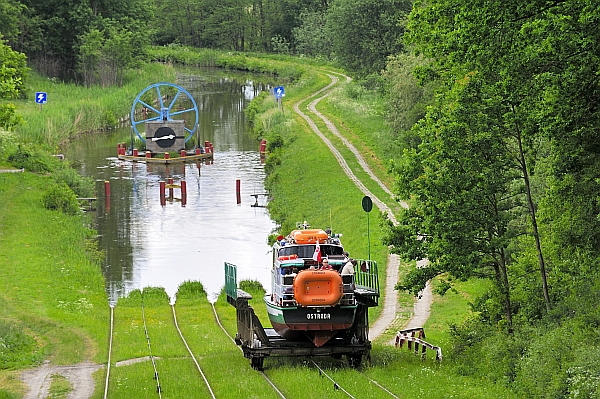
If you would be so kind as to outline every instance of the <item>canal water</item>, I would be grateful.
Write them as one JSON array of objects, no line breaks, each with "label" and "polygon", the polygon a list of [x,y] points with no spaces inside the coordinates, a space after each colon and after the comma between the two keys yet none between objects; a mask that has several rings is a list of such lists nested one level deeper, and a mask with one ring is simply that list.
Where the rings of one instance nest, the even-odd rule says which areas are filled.
[{"label": "canal water", "polygon": [[[264,172],[259,153],[259,143],[247,131],[243,110],[250,100],[262,90],[268,90],[268,82],[259,82],[246,76],[224,76],[217,71],[189,70],[179,74],[178,84],[190,92],[198,105],[200,142],[211,141],[214,147],[214,161],[210,163],[195,163],[164,165],[127,162],[116,159],[117,143],[130,142],[132,134],[129,125],[108,133],[102,132],[86,135],[77,140],[65,151],[67,157],[81,173],[96,179],[97,201],[93,224],[99,235],[99,244],[106,256],[103,272],[110,303],[134,290],[149,287],[164,287],[173,302],[178,286],[185,281],[200,281],[207,291],[209,300],[214,301],[224,285],[224,262],[232,263],[238,266],[238,280],[247,279],[257,280],[266,288],[270,287],[271,256],[266,237],[276,228],[265,209]],[[167,194],[166,206],[161,206],[159,183],[173,177],[174,185],[185,179],[187,187],[187,202],[182,204],[180,190],[174,188],[172,200]],[[110,199],[104,198],[104,181],[110,181]],[[241,189],[241,204],[237,201],[236,182],[239,178]]]}]

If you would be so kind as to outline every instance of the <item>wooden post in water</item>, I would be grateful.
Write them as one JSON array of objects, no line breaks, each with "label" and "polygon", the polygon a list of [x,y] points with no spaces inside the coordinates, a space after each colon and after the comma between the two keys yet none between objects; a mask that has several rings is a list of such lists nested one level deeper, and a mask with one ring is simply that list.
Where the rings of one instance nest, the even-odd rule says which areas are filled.
[{"label": "wooden post in water", "polygon": [[165,181],[161,181],[159,182],[160,192],[160,200],[161,206],[165,206],[166,205],[165,190],[166,185]]},{"label": "wooden post in water", "polygon": [[169,178],[168,180],[169,190],[169,197],[172,201],[174,193],[173,186],[173,178]]},{"label": "wooden post in water", "polygon": [[241,205],[241,183],[240,179],[237,179],[236,182],[236,196],[238,206],[240,203]]}]

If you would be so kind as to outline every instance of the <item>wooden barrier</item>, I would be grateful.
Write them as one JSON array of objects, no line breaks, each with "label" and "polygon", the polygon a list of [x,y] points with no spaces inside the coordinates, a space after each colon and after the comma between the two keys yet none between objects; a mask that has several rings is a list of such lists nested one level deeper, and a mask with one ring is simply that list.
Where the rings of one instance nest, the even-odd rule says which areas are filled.
[{"label": "wooden barrier", "polygon": [[431,349],[436,351],[436,360],[441,362],[442,358],[442,352],[441,347],[435,346],[425,341],[424,342],[425,334],[424,329],[421,327],[416,328],[403,330],[398,331],[395,340],[395,346],[401,349],[406,341],[409,350],[412,350],[413,343],[414,341],[414,353],[419,355],[419,344],[422,348],[421,354],[422,360],[426,360],[426,352],[427,348]]}]

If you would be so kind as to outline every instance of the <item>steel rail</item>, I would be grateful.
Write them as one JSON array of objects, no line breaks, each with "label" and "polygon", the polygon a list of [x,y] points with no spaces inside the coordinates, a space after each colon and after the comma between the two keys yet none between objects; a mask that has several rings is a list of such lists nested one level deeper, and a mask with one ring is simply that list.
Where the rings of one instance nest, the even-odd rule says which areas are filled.
[{"label": "steel rail", "polygon": [[[216,322],[223,331],[230,339],[236,346],[241,352],[242,348],[238,346],[234,339],[231,336],[226,330],[223,326],[220,321],[214,305],[214,303],[211,303]],[[282,399],[287,399],[284,395],[264,372],[265,371],[260,371],[260,372],[263,377],[271,386],[275,391]]]},{"label": "steel rail", "polygon": [[162,399],[161,387],[155,361],[152,352],[150,340],[147,328],[147,325],[145,315],[143,295],[142,293],[142,303],[141,301],[142,316],[147,343],[151,361],[153,366],[154,372],[154,379],[156,379],[157,387],[157,392],[160,398]]},{"label": "steel rail", "polygon": [[217,399],[216,398],[213,391],[207,379],[195,357],[183,335],[179,327],[175,310],[173,303],[171,306],[172,308],[173,317],[176,328],[185,346],[193,360],[208,389],[213,399]]},{"label": "steel rail", "polygon": [[329,379],[334,385],[334,390],[340,390],[346,394],[349,398],[357,399],[353,396],[347,391],[342,387],[321,368],[314,360],[310,359],[310,360],[313,364],[319,371],[320,375],[322,375]]},{"label": "steel rail", "polygon": [[108,353],[107,370],[105,384],[104,394],[103,399],[107,399],[108,391],[109,379],[111,368],[111,358],[113,338],[114,326],[114,306],[110,306],[110,329],[109,346]]}]

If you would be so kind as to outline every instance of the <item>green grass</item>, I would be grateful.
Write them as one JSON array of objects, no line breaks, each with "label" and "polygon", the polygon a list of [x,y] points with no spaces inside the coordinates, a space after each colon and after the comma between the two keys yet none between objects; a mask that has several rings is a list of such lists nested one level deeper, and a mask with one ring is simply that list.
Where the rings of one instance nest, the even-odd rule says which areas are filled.
[{"label": "green grass", "polygon": [[[22,328],[38,340],[40,350],[47,346],[54,362],[60,364],[77,362],[90,357],[100,360],[105,357],[98,352],[97,343],[105,341],[107,334],[105,326],[108,315],[107,301],[99,265],[91,263],[85,251],[85,243],[92,233],[84,225],[82,217],[69,217],[60,212],[43,209],[41,197],[50,179],[28,173],[0,175],[0,200],[4,204],[0,209],[0,262],[3,266],[0,276],[0,295],[3,305],[0,311],[0,317],[20,323]],[[63,349],[54,352],[55,347],[63,345]]]},{"label": "green grass", "polygon": [[[73,364],[89,359],[99,362],[105,361],[106,351],[103,346],[107,339],[108,304],[102,275],[98,264],[92,263],[85,249],[93,233],[85,227],[83,216],[67,216],[58,211],[51,211],[43,208],[41,198],[51,179],[25,172],[17,174],[0,174],[0,243],[0,262],[2,269],[0,276],[0,319],[2,323],[1,339],[10,341],[11,355],[2,358],[8,361],[2,368],[19,368],[35,366],[47,358],[54,364]],[[9,384],[11,393],[19,391],[18,384]],[[1,371],[0,380],[10,377],[10,372]]]},{"label": "green grass", "polygon": [[49,390],[48,399],[65,399],[72,390],[72,386],[67,378],[59,374],[53,374],[51,377],[51,384]]},{"label": "green grass", "polygon": [[[217,397],[269,398],[277,396],[264,394],[269,388],[266,382],[258,373],[249,372],[250,366],[238,348],[222,331],[215,321],[212,308],[199,282],[185,282],[179,289],[175,306],[179,325],[185,338]],[[144,305],[147,330],[156,364],[163,395],[170,398],[193,398],[210,397],[209,391],[177,332],[168,298],[155,289],[144,289]],[[111,398],[154,397],[157,383],[153,380],[154,370],[149,360],[124,366],[114,367],[118,361],[140,358],[149,355],[141,308],[142,296],[140,291],[133,291],[128,298],[120,299],[115,309],[115,326],[113,356],[114,361],[109,384],[109,394]],[[227,304],[232,312],[235,324],[235,310]],[[149,290],[150,298],[146,297]]]}]

